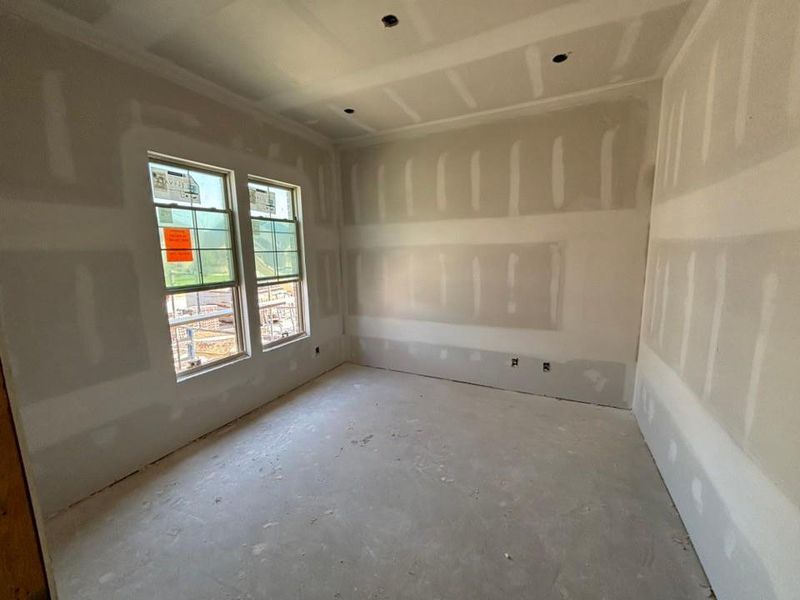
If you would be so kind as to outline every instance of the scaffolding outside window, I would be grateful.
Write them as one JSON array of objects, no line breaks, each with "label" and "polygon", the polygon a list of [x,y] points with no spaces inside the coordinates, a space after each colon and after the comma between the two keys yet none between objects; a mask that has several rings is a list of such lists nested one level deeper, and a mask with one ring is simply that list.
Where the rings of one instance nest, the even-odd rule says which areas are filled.
[{"label": "scaffolding outside window", "polygon": [[152,199],[155,206],[166,292],[166,303],[175,372],[181,376],[241,355],[243,350],[238,274],[233,242],[231,200],[229,174],[154,157],[149,162]]},{"label": "scaffolding outside window", "polygon": [[295,188],[264,181],[250,180],[248,186],[255,259],[262,347],[266,349],[305,335],[303,301],[301,243],[297,204],[298,200]]}]

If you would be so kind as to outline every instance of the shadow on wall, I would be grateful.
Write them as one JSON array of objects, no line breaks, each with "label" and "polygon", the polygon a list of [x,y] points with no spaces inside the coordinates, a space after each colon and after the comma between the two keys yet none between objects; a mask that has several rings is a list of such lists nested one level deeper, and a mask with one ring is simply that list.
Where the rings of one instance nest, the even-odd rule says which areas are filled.
[{"label": "shadow on wall", "polygon": [[[267,377],[265,373],[258,383],[247,377],[241,384],[228,386],[221,392],[214,389],[193,398],[190,405],[169,393],[162,394],[162,401],[116,417],[113,422],[86,429],[32,453],[31,461],[43,512],[51,514],[124,477],[218,427],[264,405],[264,401],[286,393],[298,385],[287,383],[287,378]],[[273,365],[275,372],[297,374],[297,381],[305,382],[340,364],[340,340],[335,338],[321,344],[321,360],[303,360],[298,357],[310,355],[310,341],[304,340],[295,345],[286,359]],[[75,464],[84,465],[80,471],[75,470]],[[142,457],[142,449],[146,449],[146,456]]]},{"label": "shadow on wall", "polygon": [[31,403],[149,369],[150,365],[141,313],[137,279],[131,252],[122,250],[96,251],[4,251],[0,263],[0,307],[7,343],[15,351],[8,357],[9,367],[13,370],[15,388],[25,404]]},{"label": "shadow on wall", "polygon": [[[40,470],[38,474],[56,480],[60,489],[64,489],[73,500],[83,500],[81,487],[76,488],[70,477],[72,462],[75,456],[86,452],[86,448],[94,448],[92,454],[102,466],[101,472],[120,465],[110,457],[124,455],[127,444],[139,444],[146,443],[152,448],[153,460],[160,463],[168,452],[176,473],[183,472],[175,463],[191,460],[195,455],[205,453],[215,439],[219,439],[231,434],[234,421],[241,419],[245,425],[281,409],[290,399],[282,398],[265,405],[251,406],[237,403],[247,391],[247,385],[233,388],[222,397],[215,395],[193,406],[187,411],[163,404],[150,406],[127,416],[115,424],[98,428],[63,441],[42,453],[42,463],[48,465],[47,471]],[[230,422],[201,437],[200,441],[191,431],[203,427],[202,423],[217,423],[221,406],[230,416]],[[96,512],[98,508],[112,509],[115,505],[100,503],[90,513],[92,519],[102,520],[103,514]],[[157,494],[163,503],[173,501],[168,492],[170,484],[166,483],[163,494]],[[311,390],[323,384],[313,380],[305,384],[307,390]],[[141,478],[131,484],[140,487],[147,487],[147,474],[142,482]],[[142,466],[137,463],[132,463],[123,478]],[[172,454],[176,438],[179,444],[187,444]],[[161,443],[166,439],[172,440],[162,450]],[[140,433],[134,435],[124,433],[133,431],[146,432],[144,436]],[[154,423],[163,425],[163,429],[150,427]],[[174,437],[176,429],[182,433],[180,438]],[[115,485],[129,485],[119,480]],[[242,416],[242,410],[251,411]],[[252,464],[251,458],[246,458],[248,464]],[[79,528],[70,533],[78,533]]]},{"label": "shadow on wall", "polygon": [[[636,415],[650,449],[656,460],[669,491],[689,531],[703,533],[703,535],[692,534],[695,545],[704,567],[714,582],[716,595],[721,598],[733,597],[766,600],[777,600],[770,576],[759,556],[750,546],[747,540],[739,531],[728,510],[727,505],[706,475],[705,468],[699,463],[693,449],[689,447],[668,411],[663,408],[663,402],[642,373],[637,392]],[[745,577],[739,565],[747,565]]]},{"label": "shadow on wall", "polygon": [[339,282],[340,275],[339,260],[339,252],[335,250],[315,250],[315,280],[317,296],[317,308],[319,317],[330,317],[340,315],[340,305]]}]

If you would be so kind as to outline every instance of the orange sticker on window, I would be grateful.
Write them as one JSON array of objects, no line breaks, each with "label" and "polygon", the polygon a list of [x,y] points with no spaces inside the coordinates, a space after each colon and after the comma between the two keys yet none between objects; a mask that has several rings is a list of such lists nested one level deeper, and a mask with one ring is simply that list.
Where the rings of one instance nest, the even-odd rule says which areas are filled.
[{"label": "orange sticker on window", "polygon": [[167,257],[167,262],[193,262],[193,256],[191,240],[191,231],[187,228],[163,228],[164,241]]}]

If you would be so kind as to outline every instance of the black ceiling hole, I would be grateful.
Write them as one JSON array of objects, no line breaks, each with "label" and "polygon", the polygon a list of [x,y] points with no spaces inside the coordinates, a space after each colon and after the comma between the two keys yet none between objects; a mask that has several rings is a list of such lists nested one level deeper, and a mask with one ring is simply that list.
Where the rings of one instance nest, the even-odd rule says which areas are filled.
[{"label": "black ceiling hole", "polygon": [[355,109],[349,107],[344,109],[344,112],[348,114],[353,114],[355,111]]},{"label": "black ceiling hole", "polygon": [[555,63],[562,63],[566,61],[569,57],[567,53],[561,53],[556,55],[551,59]]},{"label": "black ceiling hole", "polygon": [[395,27],[399,22],[399,18],[392,14],[384,15],[381,20],[384,26],[387,28]]}]

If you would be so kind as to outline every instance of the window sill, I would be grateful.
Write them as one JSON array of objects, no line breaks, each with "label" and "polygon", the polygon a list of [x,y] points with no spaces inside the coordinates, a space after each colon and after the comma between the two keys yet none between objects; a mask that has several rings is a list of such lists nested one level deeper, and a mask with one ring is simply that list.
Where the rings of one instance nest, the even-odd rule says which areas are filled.
[{"label": "window sill", "polygon": [[251,356],[245,352],[240,353],[218,361],[185,372],[177,375],[177,383],[181,383],[230,365],[247,359]]},{"label": "window sill", "polygon": [[287,338],[282,339],[278,341],[273,342],[266,346],[262,346],[262,352],[267,352],[281,348],[309,337],[309,335],[306,331]]}]

